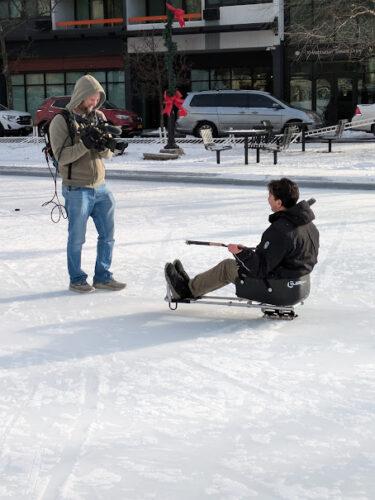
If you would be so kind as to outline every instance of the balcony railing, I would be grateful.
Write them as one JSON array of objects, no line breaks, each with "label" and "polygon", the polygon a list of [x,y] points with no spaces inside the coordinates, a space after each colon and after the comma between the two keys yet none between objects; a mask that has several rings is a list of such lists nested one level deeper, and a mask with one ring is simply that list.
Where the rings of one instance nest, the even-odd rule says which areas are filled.
[{"label": "balcony railing", "polygon": [[124,20],[123,18],[110,18],[106,19],[93,19],[85,20],[63,21],[57,21],[54,25],[58,28],[64,28],[68,29],[69,28],[86,27],[90,28],[92,26],[102,25],[111,26],[122,24]]},{"label": "balcony railing", "polygon": [[[137,24],[158,23],[162,23],[166,22],[168,16],[164,15],[159,15],[157,16],[150,16],[136,17],[132,17],[128,18],[128,24]],[[187,21],[192,21],[201,20],[202,18],[202,14],[200,13],[192,13],[188,14],[185,14],[183,18]]]}]

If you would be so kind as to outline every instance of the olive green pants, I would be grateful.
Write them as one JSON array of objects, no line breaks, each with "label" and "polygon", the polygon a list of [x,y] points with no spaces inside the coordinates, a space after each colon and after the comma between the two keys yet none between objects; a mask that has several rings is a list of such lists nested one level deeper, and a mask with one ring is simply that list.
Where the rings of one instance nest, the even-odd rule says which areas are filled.
[{"label": "olive green pants", "polygon": [[189,281],[189,287],[194,297],[199,297],[234,282],[239,277],[238,272],[238,265],[234,259],[225,259],[214,267],[200,274],[199,274]]}]

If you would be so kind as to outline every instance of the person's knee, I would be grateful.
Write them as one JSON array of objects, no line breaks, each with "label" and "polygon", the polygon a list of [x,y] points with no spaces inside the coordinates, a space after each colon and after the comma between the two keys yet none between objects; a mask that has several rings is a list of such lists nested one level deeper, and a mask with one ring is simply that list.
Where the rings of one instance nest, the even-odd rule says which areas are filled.
[{"label": "person's knee", "polygon": [[222,262],[226,280],[233,283],[238,276],[238,267],[236,261],[232,259],[228,258],[229,259],[226,259]]}]

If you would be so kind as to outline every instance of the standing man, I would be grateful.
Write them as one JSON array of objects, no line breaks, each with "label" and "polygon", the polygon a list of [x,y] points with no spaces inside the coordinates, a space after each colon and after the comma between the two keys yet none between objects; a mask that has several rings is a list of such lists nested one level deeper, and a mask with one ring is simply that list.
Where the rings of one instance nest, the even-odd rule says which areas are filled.
[{"label": "standing man", "polygon": [[[105,121],[105,116],[99,109],[106,97],[104,90],[98,81],[91,75],[85,75],[76,82],[70,102],[65,106],[68,113],[56,115],[50,123],[49,131],[51,144],[54,155],[58,162],[60,174],[62,178],[62,193],[64,197],[68,220],[67,260],[71,291],[82,293],[92,292],[96,289],[115,291],[125,288],[126,284],[115,280],[110,270],[114,241],[114,212],[115,204],[113,196],[105,184],[105,170],[103,158],[111,158],[112,151],[100,143],[95,130],[90,127],[80,128],[78,124],[83,119],[90,124],[95,126],[101,121]],[[86,233],[87,222],[90,215],[94,221],[98,235],[96,264],[93,285],[87,282],[88,275],[81,269],[81,255]]]},{"label": "standing man", "polygon": [[297,203],[299,196],[299,189],[296,183],[287,178],[268,182],[268,202],[273,213],[269,217],[270,225],[263,234],[260,243],[254,250],[238,244],[228,244],[228,251],[233,254],[234,259],[225,259],[212,268],[190,279],[179,260],[166,264],[165,269],[166,280],[171,288],[174,299],[197,298],[231,283],[235,283],[240,277],[246,277],[264,280],[271,279],[295,279],[310,273],[317,262],[319,243],[319,233],[313,221],[315,217],[308,203],[304,201]]}]

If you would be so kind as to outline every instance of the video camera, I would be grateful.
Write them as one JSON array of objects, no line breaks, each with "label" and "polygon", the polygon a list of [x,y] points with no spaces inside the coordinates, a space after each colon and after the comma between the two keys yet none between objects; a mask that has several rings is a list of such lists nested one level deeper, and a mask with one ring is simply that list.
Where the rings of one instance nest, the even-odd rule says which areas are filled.
[{"label": "video camera", "polygon": [[122,128],[109,124],[103,120],[97,119],[96,123],[91,122],[89,119],[78,116],[74,116],[79,126],[79,130],[80,136],[86,147],[100,152],[106,149],[109,149],[117,155],[121,155],[128,146],[126,141],[116,138],[122,134]]}]

